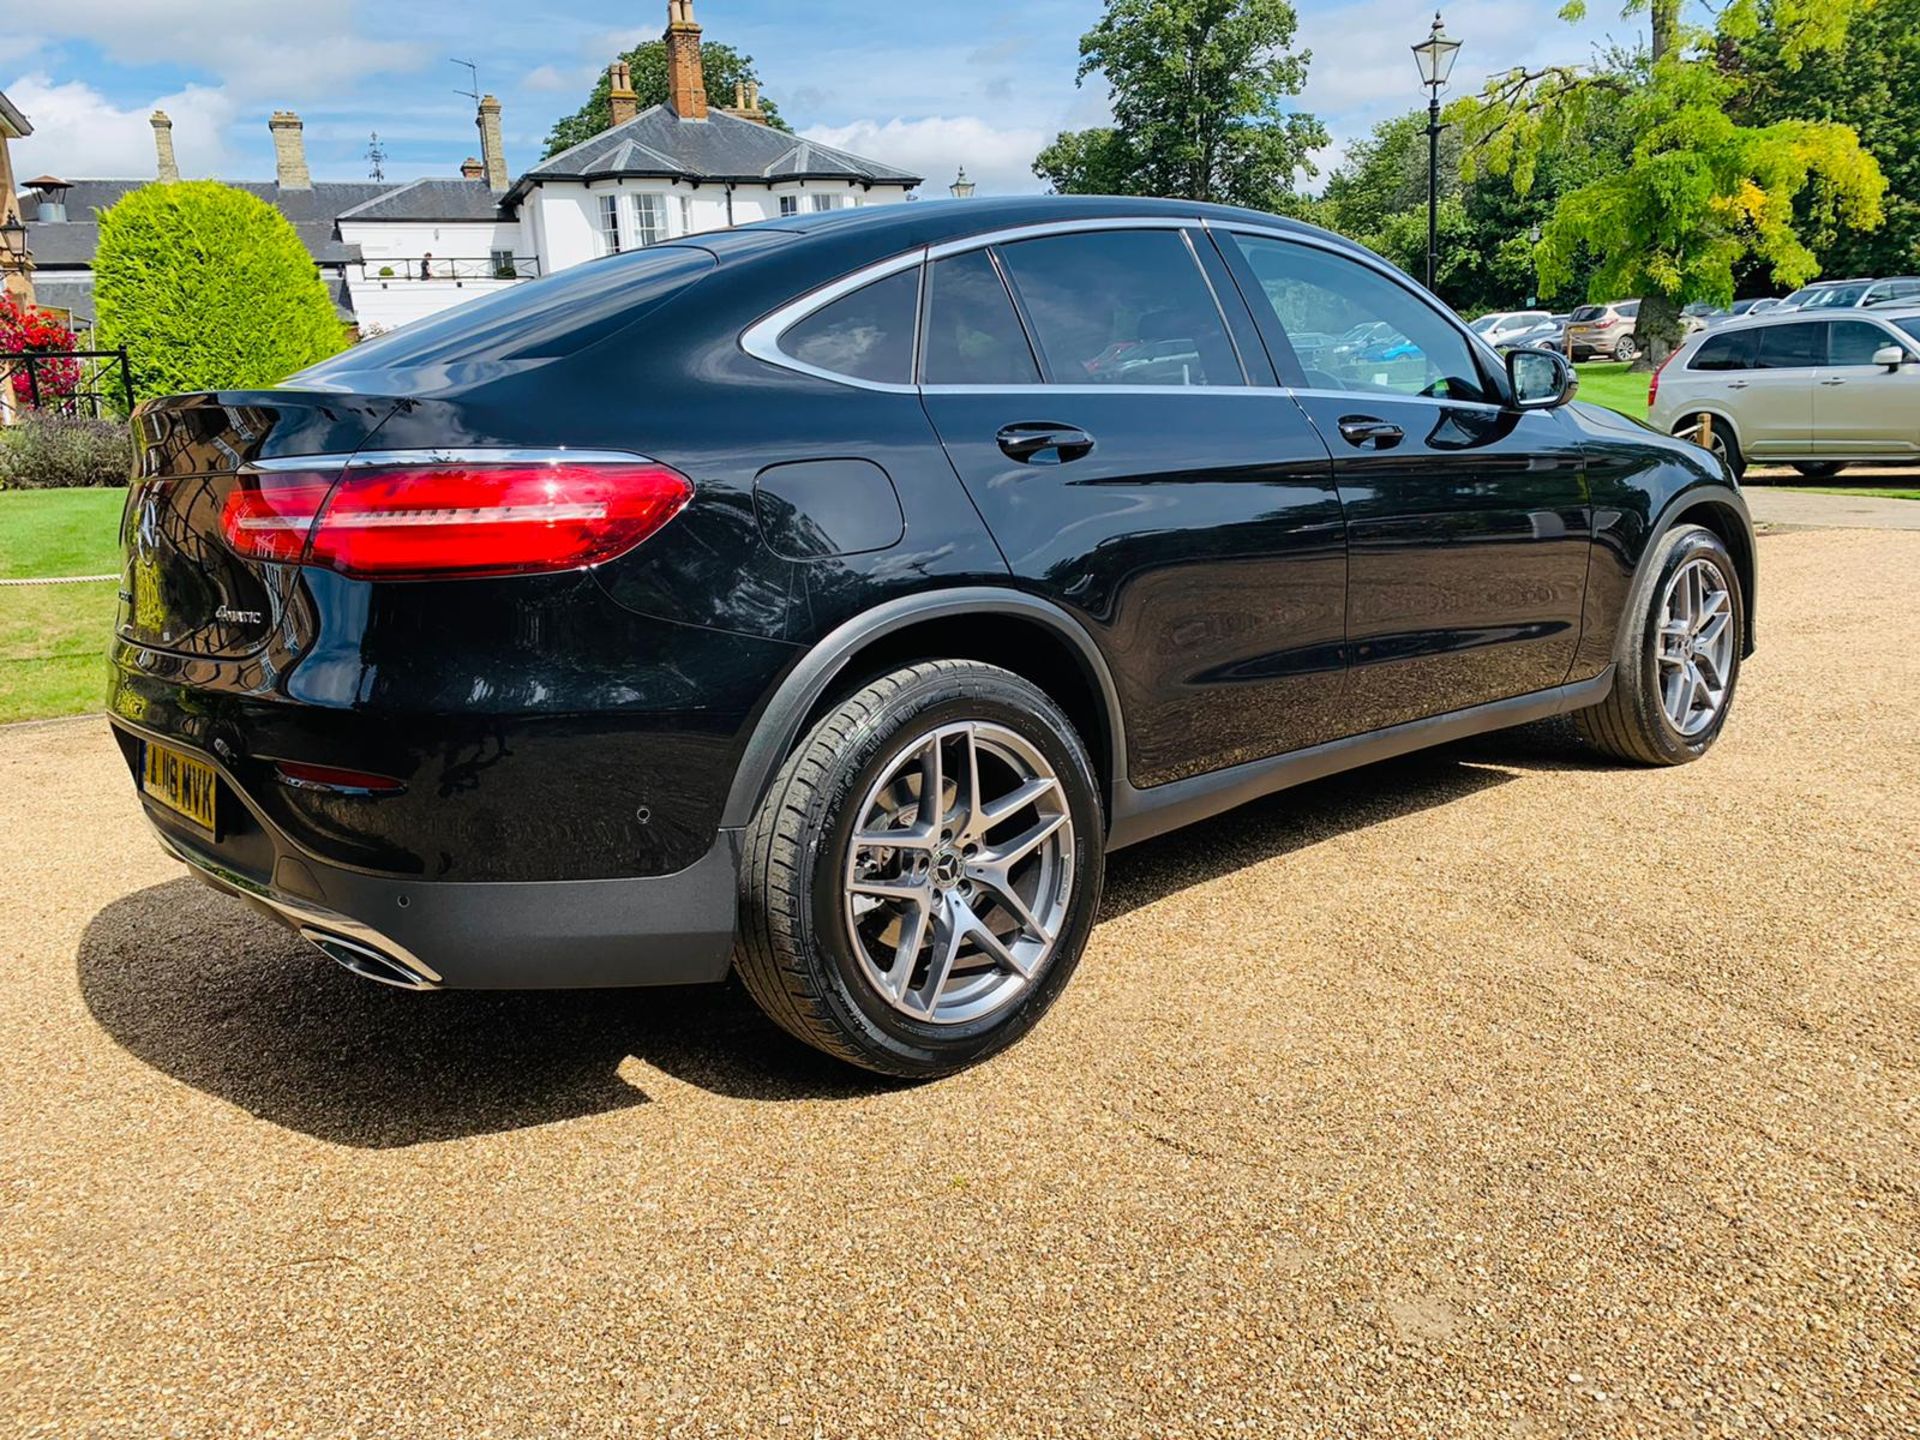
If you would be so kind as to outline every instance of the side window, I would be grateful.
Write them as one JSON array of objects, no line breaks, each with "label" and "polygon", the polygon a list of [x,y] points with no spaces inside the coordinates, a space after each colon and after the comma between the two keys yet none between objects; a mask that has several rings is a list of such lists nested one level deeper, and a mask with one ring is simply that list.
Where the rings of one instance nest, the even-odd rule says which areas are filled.
[{"label": "side window", "polygon": [[927,384],[1014,385],[1039,383],[1041,377],[1021,324],[1002,280],[985,249],[938,260],[931,268],[921,378]]},{"label": "side window", "polygon": [[1711,336],[1701,346],[1687,368],[1697,371],[1734,371],[1752,368],[1758,331],[1745,330]]},{"label": "side window", "polygon": [[1637,299],[1619,304],[1614,308],[1619,316],[1630,319],[1637,319],[1640,303]]},{"label": "side window", "polygon": [[1242,386],[1246,382],[1207,281],[1181,233],[1173,229],[1105,230],[1045,237],[1007,245],[999,252],[1029,317],[1052,384],[1150,386]]},{"label": "side window", "polygon": [[1872,366],[1874,353],[1881,348],[1898,343],[1892,336],[1875,325],[1858,321],[1838,321],[1830,323],[1828,336],[1829,350],[1827,364],[1831,366]]},{"label": "side window", "polygon": [[1489,400],[1486,383],[1467,341],[1449,321],[1409,289],[1360,262],[1311,246],[1246,234],[1231,235],[1259,284],[1260,294],[1247,297],[1258,306],[1262,295],[1297,357],[1308,388],[1473,400]]},{"label": "side window", "polygon": [[1817,323],[1799,323],[1769,327],[1761,331],[1755,367],[1760,369],[1811,368],[1824,362],[1824,325]]},{"label": "side window", "polygon": [[913,267],[871,283],[828,304],[781,333],[778,348],[797,361],[837,374],[873,382],[910,384],[918,303],[919,269]]}]

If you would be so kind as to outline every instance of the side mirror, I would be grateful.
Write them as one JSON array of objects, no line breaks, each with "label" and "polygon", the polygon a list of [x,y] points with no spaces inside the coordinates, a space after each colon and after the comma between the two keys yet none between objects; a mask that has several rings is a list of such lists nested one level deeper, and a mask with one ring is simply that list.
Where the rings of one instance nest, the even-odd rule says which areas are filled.
[{"label": "side mirror", "polygon": [[1505,359],[1514,407],[1523,410],[1556,408],[1570,402],[1577,393],[1579,382],[1577,373],[1566,357],[1556,351],[1526,349],[1511,350]]},{"label": "side mirror", "polygon": [[1887,345],[1877,350],[1873,356],[1873,364],[1885,367],[1891,371],[1897,370],[1911,358],[1903,348],[1897,345]]}]

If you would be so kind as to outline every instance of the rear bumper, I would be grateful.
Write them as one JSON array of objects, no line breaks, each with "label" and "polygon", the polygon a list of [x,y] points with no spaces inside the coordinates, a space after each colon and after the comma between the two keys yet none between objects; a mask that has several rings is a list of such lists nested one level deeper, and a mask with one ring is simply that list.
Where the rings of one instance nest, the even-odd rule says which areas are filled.
[{"label": "rear bumper", "polygon": [[668,875],[570,881],[452,882],[372,875],[332,865],[298,849],[251,804],[217,759],[200,752],[248,812],[247,844],[227,844],[204,834],[142,796],[147,818],[165,849],[211,887],[236,896],[309,939],[332,958],[364,977],[407,988],[529,989],[709,983],[723,980],[729,971],[735,924],[739,833],[720,830],[706,854],[687,868]]}]

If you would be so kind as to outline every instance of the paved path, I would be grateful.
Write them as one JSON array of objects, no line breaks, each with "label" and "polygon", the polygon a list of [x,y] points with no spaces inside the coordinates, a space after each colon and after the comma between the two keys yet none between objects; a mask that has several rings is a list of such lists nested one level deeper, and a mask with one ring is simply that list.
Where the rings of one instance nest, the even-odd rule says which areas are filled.
[{"label": "paved path", "polygon": [[1417,1437],[1481,1440],[1754,1434],[1890,1440],[1920,1427],[1920,774],[1920,646],[1887,643],[1887,618],[1914,608],[1920,535],[1828,530],[1763,538],[1763,648],[1747,669],[1728,735],[1703,764],[1660,772],[1600,764],[1550,728],[1502,735],[1296,791],[1114,858],[1104,919],[1071,986],[1030,1039],[978,1071],[917,1089],[868,1084],[782,1037],[733,994],[405,995],[354,980],[248,910],[186,881],[143,832],[120,756],[97,719],[0,733],[0,1436],[558,1440],[562,1437]]},{"label": "paved path", "polygon": [[[1822,494],[1776,488],[1770,485],[1749,483],[1742,488],[1755,522],[1786,527],[1827,527],[1920,530],[1920,501],[1859,496]],[[1910,480],[1903,483],[1920,489],[1920,481]]]}]

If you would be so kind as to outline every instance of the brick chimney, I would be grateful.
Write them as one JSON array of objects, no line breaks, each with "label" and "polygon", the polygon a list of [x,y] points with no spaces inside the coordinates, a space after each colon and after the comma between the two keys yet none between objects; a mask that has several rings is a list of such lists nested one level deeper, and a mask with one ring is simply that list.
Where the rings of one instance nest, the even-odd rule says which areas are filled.
[{"label": "brick chimney", "polygon": [[491,190],[497,193],[504,193],[510,187],[510,178],[504,154],[501,125],[501,102],[489,92],[479,100],[476,123],[480,133],[485,176]]},{"label": "brick chimney", "polygon": [[463,179],[470,181],[480,180],[485,177],[485,167],[479,159],[470,156],[463,161],[460,167],[460,173]]},{"label": "brick chimney", "polygon": [[311,190],[312,182],[304,150],[303,123],[295,112],[275,111],[270,118],[269,125],[274,144],[278,186],[287,190]]},{"label": "brick chimney", "polygon": [[181,180],[174,148],[171,119],[164,111],[156,109],[150,117],[150,124],[154,132],[157,161],[157,180],[163,184]]},{"label": "brick chimney", "polygon": [[637,93],[633,90],[629,64],[623,60],[616,60],[609,69],[611,122],[615,127],[635,118],[639,110]]},{"label": "brick chimney", "polygon": [[683,120],[705,121],[709,115],[700,48],[701,28],[694,19],[693,0],[668,0],[669,23],[664,36],[667,55],[670,104],[676,115]]},{"label": "brick chimney", "polygon": [[766,115],[760,104],[758,81],[750,82],[736,80],[734,106],[723,108],[725,113],[750,122],[764,125],[768,123]]}]

